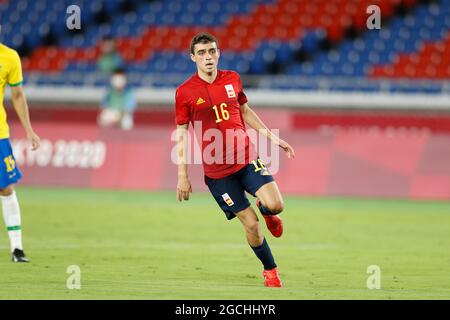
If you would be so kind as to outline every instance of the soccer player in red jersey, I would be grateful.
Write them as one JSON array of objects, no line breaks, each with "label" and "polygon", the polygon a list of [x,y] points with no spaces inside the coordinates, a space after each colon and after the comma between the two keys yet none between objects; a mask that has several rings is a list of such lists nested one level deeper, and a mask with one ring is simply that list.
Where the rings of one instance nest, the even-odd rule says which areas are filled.
[{"label": "soccer player in red jersey", "polygon": [[[226,215],[228,220],[238,217],[244,227],[248,243],[264,266],[263,274],[265,287],[281,287],[282,283],[270,248],[263,234],[256,214],[245,194],[247,192],[257,197],[256,203],[271,233],[276,237],[281,237],[283,230],[282,221],[278,214],[284,210],[283,199],[274,179],[258,156],[245,131],[245,123],[260,132],[283,150],[289,159],[295,156],[293,148],[287,143],[272,133],[248,105],[239,74],[233,71],[218,70],[219,51],[217,38],[208,33],[200,33],[192,39],[190,48],[192,61],[196,63],[198,72],[176,89],[176,111],[178,163],[178,173],[177,196],[179,201],[188,200],[192,190],[187,168],[187,147],[184,137],[188,129],[189,123],[201,123],[202,131],[202,158],[205,176],[205,182],[217,202]],[[221,138],[215,137],[214,142],[207,138],[218,132],[222,134]],[[210,148],[211,143],[216,145],[222,140],[222,147]]]}]

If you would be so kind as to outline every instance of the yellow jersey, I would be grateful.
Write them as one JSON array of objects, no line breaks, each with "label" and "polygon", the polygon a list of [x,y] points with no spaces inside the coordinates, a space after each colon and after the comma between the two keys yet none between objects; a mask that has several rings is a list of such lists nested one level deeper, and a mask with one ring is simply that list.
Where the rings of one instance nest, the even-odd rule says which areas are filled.
[{"label": "yellow jersey", "polygon": [[23,80],[21,62],[18,53],[14,50],[0,43],[0,139],[9,138],[9,128],[7,122],[7,118],[5,109],[3,103],[4,95],[6,84],[10,86],[18,86],[22,84]]}]

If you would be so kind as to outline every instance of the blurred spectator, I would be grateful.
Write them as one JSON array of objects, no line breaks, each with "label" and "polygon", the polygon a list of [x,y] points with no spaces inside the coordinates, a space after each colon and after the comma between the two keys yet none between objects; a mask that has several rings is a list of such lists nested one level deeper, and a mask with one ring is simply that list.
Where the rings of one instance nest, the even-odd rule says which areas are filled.
[{"label": "blurred spectator", "polygon": [[110,80],[111,85],[104,98],[101,104],[101,111],[97,119],[99,126],[106,127],[117,126],[124,130],[129,130],[133,128],[134,124],[133,114],[137,105],[133,90],[127,86],[127,77],[124,69],[120,68],[114,71]]},{"label": "blurred spectator", "polygon": [[115,70],[119,68],[123,68],[123,60],[119,53],[116,50],[114,39],[107,37],[102,40],[101,47],[101,55],[98,61],[97,66],[99,71],[109,74]]}]

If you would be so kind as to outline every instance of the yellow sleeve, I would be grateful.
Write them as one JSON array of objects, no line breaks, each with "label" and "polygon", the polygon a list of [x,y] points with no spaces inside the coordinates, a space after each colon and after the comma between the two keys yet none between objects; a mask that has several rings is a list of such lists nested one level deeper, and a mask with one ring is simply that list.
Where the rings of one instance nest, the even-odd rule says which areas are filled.
[{"label": "yellow sleeve", "polygon": [[19,57],[18,53],[14,51],[14,53],[12,57],[12,65],[10,71],[8,75],[8,84],[11,86],[18,86],[22,84],[23,80],[22,70],[20,57]]}]

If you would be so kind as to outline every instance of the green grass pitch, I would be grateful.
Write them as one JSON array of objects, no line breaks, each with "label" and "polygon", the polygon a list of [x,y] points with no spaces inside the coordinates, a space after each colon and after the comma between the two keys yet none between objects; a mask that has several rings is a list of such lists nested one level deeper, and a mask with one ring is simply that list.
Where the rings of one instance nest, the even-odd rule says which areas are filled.
[{"label": "green grass pitch", "polygon": [[[194,193],[190,201],[181,203],[176,200],[174,191],[157,193],[19,187],[18,196],[21,204],[25,250],[31,260],[31,264],[15,264],[11,262],[6,231],[2,224],[0,235],[0,299],[450,299],[450,202],[442,202],[370,199],[285,197],[286,211],[282,214],[286,233],[279,239],[273,238],[264,226],[264,231],[276,259],[285,287],[281,289],[265,288],[262,281],[260,264],[246,242],[242,227],[237,219],[228,222],[209,194]],[[366,283],[368,265],[379,265],[381,272],[381,289],[368,290]],[[78,265],[81,270],[81,290],[69,290],[66,286],[69,265]]]}]

